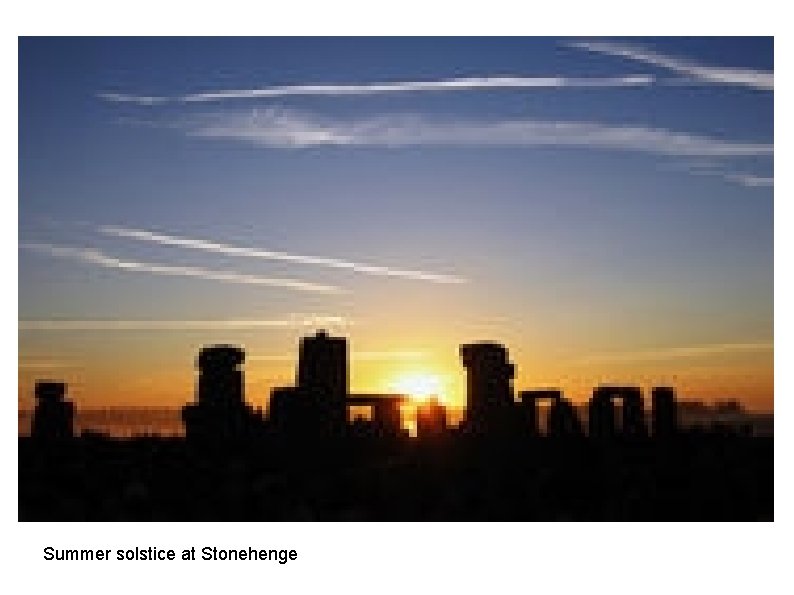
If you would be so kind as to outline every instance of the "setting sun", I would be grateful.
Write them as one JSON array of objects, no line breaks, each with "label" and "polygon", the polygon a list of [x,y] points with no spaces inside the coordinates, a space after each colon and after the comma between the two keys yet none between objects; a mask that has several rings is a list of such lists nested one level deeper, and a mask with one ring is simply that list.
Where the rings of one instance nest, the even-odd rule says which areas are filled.
[{"label": "setting sun", "polygon": [[411,397],[418,400],[426,399],[432,396],[436,396],[442,401],[443,383],[440,377],[431,374],[421,373],[414,373],[401,376],[394,381],[391,385],[392,390]]}]

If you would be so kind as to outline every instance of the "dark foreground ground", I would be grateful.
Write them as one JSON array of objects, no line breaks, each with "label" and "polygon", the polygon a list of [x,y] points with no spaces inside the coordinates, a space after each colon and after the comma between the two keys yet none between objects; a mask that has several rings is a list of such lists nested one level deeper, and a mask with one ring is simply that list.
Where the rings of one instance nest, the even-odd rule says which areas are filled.
[{"label": "dark foreground ground", "polygon": [[649,440],[599,442],[588,440],[525,439],[496,443],[460,437],[432,444],[354,440],[313,444],[272,440],[230,445],[190,445],[181,439],[144,438],[129,440],[82,438],[41,445],[28,438],[19,438],[19,521],[128,520],[183,521],[278,520],[499,520],[520,521],[543,520],[720,520],[773,521],[773,438],[687,434],[662,443]]}]

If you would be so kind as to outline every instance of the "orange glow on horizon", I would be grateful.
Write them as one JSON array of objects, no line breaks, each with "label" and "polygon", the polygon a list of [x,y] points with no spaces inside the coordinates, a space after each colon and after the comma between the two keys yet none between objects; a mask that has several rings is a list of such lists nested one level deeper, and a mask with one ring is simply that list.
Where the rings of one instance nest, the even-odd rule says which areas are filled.
[{"label": "orange glow on horizon", "polygon": [[[20,410],[33,407],[33,386],[36,380],[47,378],[67,382],[69,396],[82,409],[114,407],[179,407],[194,400],[196,378],[195,357],[202,345],[220,342],[243,345],[249,357],[244,366],[246,402],[266,412],[273,387],[294,385],[297,337],[283,337],[280,342],[257,333],[251,336],[204,336],[128,332],[108,333],[20,335],[18,402]],[[593,361],[585,357],[592,349],[579,348],[548,353],[534,346],[545,343],[543,338],[522,339],[505,333],[504,342],[516,367],[515,392],[538,387],[557,387],[575,403],[584,403],[591,397],[593,388],[601,384],[641,385],[647,397],[652,386],[663,385],[675,386],[679,399],[707,401],[737,399],[753,411],[774,411],[774,353],[772,349],[718,353],[693,353],[683,357],[629,360],[630,349],[618,360]],[[482,333],[437,334],[429,332],[415,335],[397,328],[388,342],[369,336],[366,329],[349,338],[352,349],[348,368],[351,393],[399,393],[412,396],[414,402],[435,394],[446,408],[463,409],[466,403],[466,372],[459,359],[457,346]]]}]

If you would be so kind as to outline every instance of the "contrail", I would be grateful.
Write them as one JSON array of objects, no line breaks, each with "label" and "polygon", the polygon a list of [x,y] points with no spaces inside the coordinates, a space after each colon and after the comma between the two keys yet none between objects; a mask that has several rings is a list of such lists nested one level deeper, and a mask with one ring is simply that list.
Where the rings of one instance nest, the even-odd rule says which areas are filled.
[{"label": "contrail", "polygon": [[23,370],[32,370],[34,371],[59,369],[73,367],[73,364],[57,360],[28,360],[24,358],[20,358],[18,365],[18,369]]},{"label": "contrail", "polygon": [[389,267],[351,262],[330,258],[298,255],[281,252],[242,247],[202,240],[116,226],[100,226],[97,231],[104,235],[125,238],[171,246],[176,246],[221,254],[320,266],[348,270],[373,275],[387,276],[449,284],[466,283],[465,279],[451,275],[431,273],[422,271],[394,269]]},{"label": "contrail", "polygon": [[213,270],[195,267],[178,266],[121,260],[107,255],[96,249],[61,246],[43,243],[24,243],[19,247],[55,257],[85,262],[108,268],[134,272],[146,272],[154,274],[197,278],[237,284],[270,286],[284,288],[307,292],[328,293],[348,293],[337,286],[324,285],[293,279],[263,277],[241,273],[234,271]]},{"label": "contrail", "polygon": [[774,347],[773,342],[762,342],[758,343],[729,343],[669,348],[645,351],[604,353],[591,355],[580,359],[579,363],[606,363],[619,362],[650,361],[670,359],[701,357],[734,353],[768,351],[773,351]]},{"label": "contrail", "polygon": [[706,161],[694,161],[692,162],[673,163],[666,166],[661,166],[661,170],[685,172],[693,175],[715,177],[720,178],[730,183],[737,184],[747,188],[770,188],[774,187],[774,177],[738,171],[734,171],[725,167],[720,162]]},{"label": "contrail", "polygon": [[196,93],[177,96],[148,96],[109,92],[98,93],[98,97],[108,101],[151,106],[168,103],[190,103],[219,101],[233,99],[276,98],[290,96],[349,96],[413,92],[468,91],[490,89],[565,88],[601,88],[647,86],[654,82],[654,76],[642,75],[585,78],[560,76],[546,77],[492,76],[455,78],[429,81],[406,81],[353,84],[324,84],[276,86],[248,89],[235,89]]},{"label": "contrail", "polygon": [[772,91],[774,87],[774,76],[772,72],[743,68],[714,66],[697,63],[687,59],[664,55],[649,49],[636,46],[604,41],[579,41],[565,44],[571,47],[613,56],[621,57],[667,69],[677,73],[687,75],[704,82],[723,84],[731,84],[755,89]]},{"label": "contrail", "polygon": [[237,330],[275,328],[331,327],[346,326],[352,323],[342,316],[307,315],[293,315],[283,319],[247,319],[195,320],[130,320],[116,319],[94,320],[19,320],[19,330],[24,331],[109,331],[132,330],[159,331],[184,330]]},{"label": "contrail", "polygon": [[[427,356],[427,353],[423,351],[411,351],[395,350],[393,351],[352,351],[349,355],[350,359],[354,361],[412,361],[421,359]],[[291,362],[295,360],[294,355],[284,354],[254,354],[247,358],[247,361],[254,362]]]}]

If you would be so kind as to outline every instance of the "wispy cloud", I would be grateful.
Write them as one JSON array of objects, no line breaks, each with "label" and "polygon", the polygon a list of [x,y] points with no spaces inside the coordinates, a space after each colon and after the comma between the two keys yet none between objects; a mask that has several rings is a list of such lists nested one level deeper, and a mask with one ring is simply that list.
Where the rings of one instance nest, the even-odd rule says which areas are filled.
[{"label": "wispy cloud", "polygon": [[351,356],[355,359],[361,361],[379,361],[402,360],[416,360],[421,359],[427,356],[426,352],[418,350],[388,350],[384,351],[353,351]]},{"label": "wispy cloud", "polygon": [[559,147],[633,151],[682,156],[740,156],[773,154],[773,144],[727,140],[664,129],[581,121],[551,121],[527,119],[496,120],[492,121],[431,119],[420,115],[394,114],[365,118],[340,120],[284,109],[271,108],[264,110],[242,111],[225,111],[185,120],[176,126],[191,136],[214,139],[229,139],[271,148],[295,148],[321,146],[366,147],[455,146]]},{"label": "wispy cloud", "polygon": [[611,363],[666,360],[670,359],[702,357],[747,352],[773,351],[774,347],[773,342],[761,342],[757,343],[728,343],[681,347],[673,347],[655,350],[624,352],[614,352],[589,355],[579,359],[579,363]]},{"label": "wispy cloud", "polygon": [[[426,357],[427,353],[423,351],[397,350],[388,350],[386,351],[351,351],[350,356],[351,360],[360,361],[410,361],[419,360]],[[296,359],[294,355],[284,354],[254,354],[246,359],[253,362],[257,361],[262,362],[292,362]]]},{"label": "wispy cloud", "polygon": [[75,365],[64,361],[54,360],[39,360],[31,359],[31,360],[20,358],[18,364],[18,370],[26,370],[39,371],[61,369],[72,367]]},{"label": "wispy cloud", "polygon": [[760,176],[751,174],[739,173],[727,173],[723,176],[726,180],[737,183],[748,188],[763,187],[774,187],[774,177]]},{"label": "wispy cloud", "polygon": [[683,171],[693,175],[700,176],[715,177],[720,178],[730,183],[737,184],[747,188],[769,188],[774,186],[774,178],[770,176],[764,176],[743,172],[734,171],[726,168],[723,164],[716,162],[709,161],[703,162],[698,161],[671,164],[663,168],[672,171]]},{"label": "wispy cloud", "polygon": [[323,257],[297,255],[281,252],[236,246],[199,239],[183,237],[149,231],[116,226],[102,226],[98,228],[99,233],[110,236],[124,238],[221,254],[310,265],[316,265],[333,268],[344,269],[366,274],[395,277],[439,283],[456,284],[467,282],[463,278],[451,275],[433,273],[416,270],[406,270]]},{"label": "wispy cloud", "polygon": [[607,41],[580,41],[566,44],[571,47],[582,49],[593,52],[621,57],[667,69],[677,73],[687,75],[703,82],[743,86],[760,90],[774,90],[774,76],[772,72],[743,68],[714,66],[702,64],[683,58],[665,55],[643,47]]},{"label": "wispy cloud", "polygon": [[209,102],[234,99],[279,98],[291,96],[344,96],[400,93],[470,91],[490,89],[564,88],[569,87],[584,88],[648,86],[654,82],[654,76],[640,74],[625,76],[584,78],[559,76],[545,77],[505,76],[490,76],[457,78],[423,81],[371,82],[355,84],[313,84],[274,86],[258,88],[221,90],[174,96],[150,96],[108,92],[99,93],[98,97],[108,101],[151,106],[169,103],[188,103]]},{"label": "wispy cloud", "polygon": [[58,258],[62,258],[92,264],[106,268],[123,270],[129,272],[139,272],[171,276],[188,277],[237,284],[279,287],[304,292],[329,293],[345,293],[345,290],[335,286],[318,284],[294,279],[264,277],[226,270],[213,270],[202,268],[121,260],[107,255],[96,249],[54,245],[43,243],[20,243],[21,248]]},{"label": "wispy cloud", "polygon": [[337,316],[302,314],[293,314],[284,318],[276,319],[231,319],[209,320],[134,320],[112,319],[86,320],[19,320],[19,329],[23,331],[105,331],[142,330],[146,331],[195,330],[229,330],[295,328],[317,327],[336,328],[349,326],[353,322],[342,316]]}]

